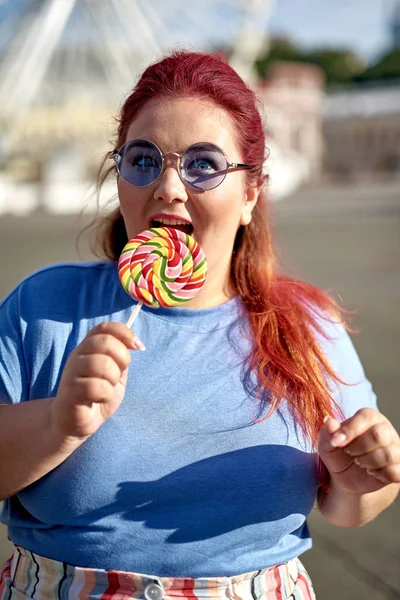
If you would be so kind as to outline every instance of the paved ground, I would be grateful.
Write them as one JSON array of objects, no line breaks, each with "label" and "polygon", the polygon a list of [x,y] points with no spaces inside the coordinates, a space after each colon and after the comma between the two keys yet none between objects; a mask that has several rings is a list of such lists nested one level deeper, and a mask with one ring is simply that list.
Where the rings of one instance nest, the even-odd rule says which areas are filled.
[{"label": "paved ground", "polygon": [[[276,231],[281,252],[288,270],[341,296],[347,305],[359,311],[355,322],[362,332],[353,338],[368,375],[373,382],[379,398],[381,410],[400,428],[399,376],[400,308],[400,183],[360,188],[323,188],[303,191],[273,207],[277,224]],[[318,600],[392,600],[400,598],[400,538],[399,533],[400,505],[398,501],[371,524],[359,530],[342,530],[325,523],[316,513],[311,516],[310,525],[314,538],[314,548],[303,557],[314,581]],[[0,282],[0,297],[32,269],[54,261],[76,259],[75,238],[82,224],[77,218],[36,217],[21,220],[4,216],[0,220],[0,252],[3,260]],[[8,550],[5,540],[4,530],[0,530],[0,559],[5,559]],[[82,258],[88,257],[87,244],[82,244]]]},{"label": "paved ground", "polygon": [[[351,189],[337,188],[304,191],[274,206],[280,245],[290,271],[326,289],[332,289],[343,298],[346,304],[359,312],[353,321],[361,331],[353,339],[368,376],[372,381],[379,400],[380,408],[400,430],[399,376],[400,308],[400,184]],[[318,598],[326,600],[400,599],[400,538],[399,534],[400,502],[398,501],[369,525],[357,530],[343,530],[329,525],[316,513],[309,520],[314,539],[314,549],[304,555],[304,561],[313,578]]]}]

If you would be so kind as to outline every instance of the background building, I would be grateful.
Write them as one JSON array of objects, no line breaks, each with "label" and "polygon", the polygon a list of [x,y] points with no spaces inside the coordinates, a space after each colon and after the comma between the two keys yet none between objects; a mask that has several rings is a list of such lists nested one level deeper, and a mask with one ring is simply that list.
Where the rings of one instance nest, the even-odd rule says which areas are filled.
[{"label": "background building", "polygon": [[319,67],[307,64],[287,62],[274,62],[268,70],[265,80],[258,83],[256,90],[264,105],[267,134],[267,145],[271,146],[272,186],[275,174],[278,195],[283,196],[291,192],[304,182],[318,180],[321,173],[323,148],[322,129],[322,112],[325,95],[323,72]]},{"label": "background building", "polygon": [[[334,89],[328,93],[324,107],[323,131],[324,141],[324,174],[327,179],[341,179],[355,181],[400,179],[400,2],[397,0],[393,7],[389,24],[390,46],[378,62],[361,76],[359,82],[349,87]],[[374,76],[369,80],[364,75]]]},{"label": "background building", "polygon": [[395,6],[394,5],[393,13],[390,25],[391,35],[391,42],[393,48],[400,49],[400,4],[399,0]]},{"label": "background building", "polygon": [[329,93],[325,102],[323,128],[325,148],[324,159],[324,173],[327,178],[336,179],[365,180],[400,177],[400,82],[382,82],[344,89]]}]

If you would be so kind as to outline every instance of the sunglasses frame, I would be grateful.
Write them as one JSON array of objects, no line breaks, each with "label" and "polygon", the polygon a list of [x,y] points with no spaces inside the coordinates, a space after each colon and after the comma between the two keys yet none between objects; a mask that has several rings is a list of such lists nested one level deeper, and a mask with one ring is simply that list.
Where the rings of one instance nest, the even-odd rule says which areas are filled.
[{"label": "sunglasses frame", "polygon": [[[208,142],[198,142],[185,149],[182,154],[172,151],[164,153],[161,150],[154,142],[145,138],[135,138],[126,142],[117,150],[112,151],[108,154],[108,158],[114,160],[116,169],[119,175],[127,183],[133,187],[137,187],[142,188],[151,186],[160,178],[165,168],[165,162],[164,158],[169,155],[173,155],[179,158],[179,167],[177,170],[179,176],[183,184],[188,187],[197,191],[203,192],[215,189],[222,184],[225,179],[227,174],[233,170],[246,170],[254,168],[254,165],[250,165],[241,163],[229,162],[224,151],[215,144]],[[226,170],[218,172],[224,174],[223,179],[213,187],[203,190],[201,188],[194,186],[185,180],[182,174],[182,159],[187,151],[196,146],[201,144],[205,144],[218,150],[224,156],[226,163]],[[147,142],[155,147],[158,151],[161,157],[161,169],[159,174],[151,183],[143,185],[136,185],[126,180],[122,175],[119,168],[122,156],[121,151],[125,146],[132,142]]]}]

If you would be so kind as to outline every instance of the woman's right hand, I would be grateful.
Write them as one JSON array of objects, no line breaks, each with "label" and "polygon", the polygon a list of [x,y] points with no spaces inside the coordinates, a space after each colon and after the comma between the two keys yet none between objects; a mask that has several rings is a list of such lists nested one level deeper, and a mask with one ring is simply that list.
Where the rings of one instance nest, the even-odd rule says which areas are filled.
[{"label": "woman's right hand", "polygon": [[51,403],[51,425],[58,436],[65,440],[82,441],[94,433],[118,408],[124,396],[130,359],[130,350],[145,350],[144,346],[137,336],[124,324],[116,322],[104,322],[91,330],[85,338],[70,355],[63,371],[57,395]]}]

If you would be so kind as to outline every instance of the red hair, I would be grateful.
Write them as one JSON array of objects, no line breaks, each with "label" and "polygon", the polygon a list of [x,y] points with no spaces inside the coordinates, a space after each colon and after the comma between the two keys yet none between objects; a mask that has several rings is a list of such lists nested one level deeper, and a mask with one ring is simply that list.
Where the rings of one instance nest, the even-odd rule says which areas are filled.
[{"label": "red hair", "polygon": [[[321,319],[321,313],[328,320],[344,321],[343,311],[334,300],[321,290],[307,283],[280,274],[271,238],[270,219],[266,217],[266,194],[262,193],[253,213],[250,225],[238,229],[231,265],[231,277],[235,290],[242,298],[250,320],[253,339],[253,349],[248,361],[248,369],[257,374],[258,388],[255,392],[261,403],[268,390],[268,411],[264,419],[278,409],[283,400],[288,402],[295,419],[316,448],[319,434],[325,415],[332,415],[338,410],[328,388],[328,379],[342,383],[325,357],[317,341],[317,334],[325,335]],[[229,113],[237,134],[237,143],[244,163],[256,165],[248,174],[248,185],[261,186],[264,182],[263,167],[266,157],[264,128],[255,94],[220,55],[178,51],[147,68],[122,107],[115,148],[119,148],[125,142],[129,126],[146,103],[155,98],[195,97],[211,101]],[[103,224],[101,243],[103,251],[108,258],[116,261],[128,239],[121,214],[118,208]],[[99,177],[99,187],[114,167],[104,170],[104,159]],[[323,489],[327,483],[326,469],[320,480]]]}]

